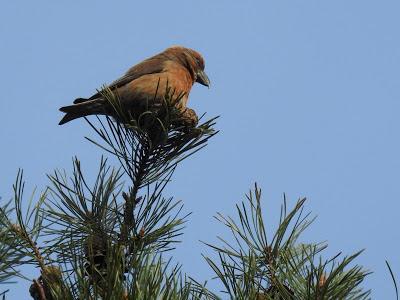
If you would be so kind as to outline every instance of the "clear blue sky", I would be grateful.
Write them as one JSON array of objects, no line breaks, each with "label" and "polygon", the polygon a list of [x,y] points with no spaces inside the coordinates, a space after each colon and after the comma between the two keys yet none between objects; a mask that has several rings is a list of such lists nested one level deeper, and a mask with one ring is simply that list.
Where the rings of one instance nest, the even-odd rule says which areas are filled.
[{"label": "clear blue sky", "polygon": [[[213,242],[222,229],[212,217],[217,211],[232,214],[234,206],[256,181],[262,186],[267,215],[272,221],[276,219],[284,191],[292,205],[299,196],[308,196],[307,208],[319,217],[305,237],[315,241],[328,240],[331,254],[341,251],[349,253],[366,247],[365,253],[356,261],[374,271],[364,285],[373,289],[374,299],[394,299],[394,290],[383,260],[388,259],[400,278],[400,123],[400,76],[399,1],[338,0],[334,1],[178,1],[95,1],[3,1],[0,5],[0,139],[1,143],[0,194],[3,200],[11,198],[11,186],[19,166],[24,168],[29,191],[36,185],[42,189],[47,182],[45,175],[55,168],[71,169],[71,157],[77,155],[89,173],[95,171],[102,152],[82,138],[91,132],[82,119],[61,127],[57,125],[61,115],[57,108],[70,103],[75,98],[89,96],[104,83],[110,83],[132,65],[174,44],[184,45],[200,51],[206,59],[206,70],[212,82],[211,90],[198,85],[192,90],[189,105],[198,111],[221,116],[217,126],[221,131],[205,149],[179,167],[167,193],[185,201],[186,211],[193,211],[182,243],[176,251],[176,259],[184,264],[184,270],[203,281],[213,274],[199,255],[208,251],[198,240]],[[11,286],[13,298],[25,297],[29,283]]]}]

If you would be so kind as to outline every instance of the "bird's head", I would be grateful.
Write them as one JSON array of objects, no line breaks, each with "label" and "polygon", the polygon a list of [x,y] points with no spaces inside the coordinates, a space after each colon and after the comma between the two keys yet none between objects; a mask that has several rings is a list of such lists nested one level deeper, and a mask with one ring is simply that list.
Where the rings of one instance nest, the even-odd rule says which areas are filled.
[{"label": "bird's head", "polygon": [[188,69],[192,77],[194,82],[197,82],[208,87],[210,86],[210,81],[207,75],[204,70],[205,66],[204,60],[201,54],[194,50],[180,46],[174,46],[165,50],[165,52],[177,59],[184,67]]}]

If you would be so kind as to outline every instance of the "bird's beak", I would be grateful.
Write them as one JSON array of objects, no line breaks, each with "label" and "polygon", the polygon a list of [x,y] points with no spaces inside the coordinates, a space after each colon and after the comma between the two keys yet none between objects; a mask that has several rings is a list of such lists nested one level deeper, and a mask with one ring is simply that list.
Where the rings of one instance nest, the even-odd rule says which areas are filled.
[{"label": "bird's beak", "polygon": [[204,71],[203,70],[199,70],[196,75],[197,75],[196,79],[196,83],[197,82],[205,86],[209,87],[210,85],[210,81],[208,77]]}]

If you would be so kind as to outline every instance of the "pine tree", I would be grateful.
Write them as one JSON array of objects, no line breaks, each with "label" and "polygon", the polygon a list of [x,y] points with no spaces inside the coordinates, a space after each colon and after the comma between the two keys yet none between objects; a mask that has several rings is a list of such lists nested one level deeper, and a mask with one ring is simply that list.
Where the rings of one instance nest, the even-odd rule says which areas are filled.
[{"label": "pine tree", "polygon": [[[95,181],[91,185],[78,158],[74,158],[72,175],[58,169],[48,175],[49,187],[38,195],[34,194],[25,206],[23,172],[19,171],[13,188],[14,198],[0,207],[0,283],[11,283],[13,278],[19,277],[33,281],[27,294],[36,300],[71,299],[253,299],[368,299],[370,292],[359,287],[369,272],[352,262],[361,252],[348,256],[323,259],[322,255],[327,246],[323,243],[306,244],[299,242],[300,234],[312,223],[313,218],[303,212],[305,199],[300,199],[292,210],[288,211],[286,198],[282,204],[281,217],[277,229],[273,234],[268,234],[264,224],[260,189],[256,186],[247,196],[245,201],[237,205],[237,219],[219,214],[215,217],[229,229],[232,235],[229,239],[220,238],[222,245],[206,244],[217,252],[218,260],[204,257],[221,284],[223,292],[209,291],[207,287],[181,271],[180,265],[172,264],[171,252],[181,237],[183,227],[189,216],[182,213],[182,203],[162,195],[179,163],[204,147],[217,132],[213,129],[215,117],[196,126],[198,120],[193,111],[178,112],[174,105],[182,96],[168,89],[162,107],[148,107],[142,114],[133,116],[120,109],[118,96],[106,88],[100,91],[115,109],[115,118],[98,117],[96,122],[86,120],[98,139],[87,139],[108,155],[115,157],[119,163],[118,167],[111,167],[106,157],[101,159]],[[39,271],[35,279],[25,277],[23,267],[28,264],[36,266]],[[7,290],[1,294],[5,300]]]}]

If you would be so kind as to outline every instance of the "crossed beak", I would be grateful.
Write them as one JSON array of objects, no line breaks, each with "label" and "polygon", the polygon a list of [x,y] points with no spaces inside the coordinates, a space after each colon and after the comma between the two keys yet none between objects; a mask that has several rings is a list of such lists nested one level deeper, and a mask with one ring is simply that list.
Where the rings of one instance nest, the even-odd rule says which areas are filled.
[{"label": "crossed beak", "polygon": [[203,70],[199,70],[196,74],[197,75],[196,79],[196,83],[197,82],[205,86],[209,87],[210,85],[210,81],[207,75]]}]

